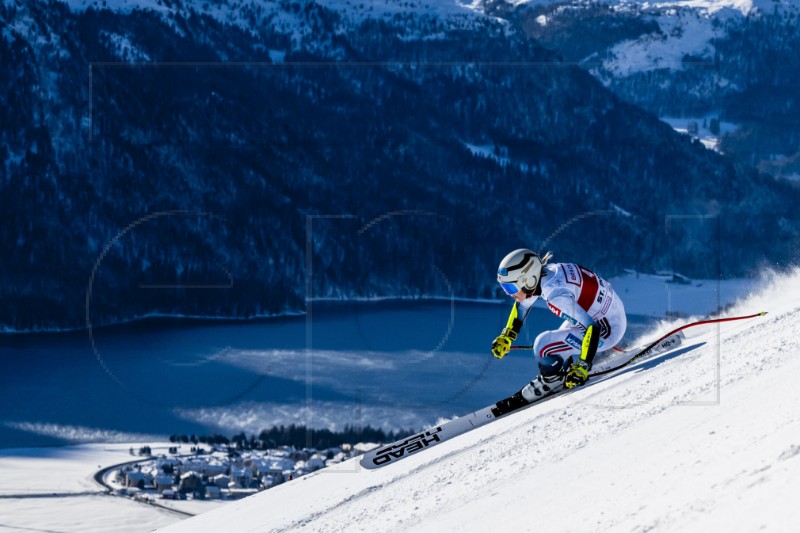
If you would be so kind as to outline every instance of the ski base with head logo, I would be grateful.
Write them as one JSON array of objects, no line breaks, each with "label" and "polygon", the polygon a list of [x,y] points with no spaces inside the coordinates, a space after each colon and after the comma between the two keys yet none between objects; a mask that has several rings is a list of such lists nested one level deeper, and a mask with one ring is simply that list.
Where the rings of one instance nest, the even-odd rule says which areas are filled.
[{"label": "ski base with head logo", "polygon": [[[445,422],[401,440],[369,451],[361,458],[360,465],[368,469],[374,469],[391,464],[489,423],[504,415],[532,405],[518,393],[493,405],[481,409],[464,416]],[[536,402],[556,395],[555,391],[551,395],[543,397]]]}]

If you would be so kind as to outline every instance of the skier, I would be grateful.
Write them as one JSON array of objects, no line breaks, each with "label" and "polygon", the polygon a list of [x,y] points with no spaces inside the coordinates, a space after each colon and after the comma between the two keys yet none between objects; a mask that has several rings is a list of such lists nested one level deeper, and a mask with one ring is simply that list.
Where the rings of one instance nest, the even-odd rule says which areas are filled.
[{"label": "skier", "polygon": [[542,257],[528,249],[518,249],[507,255],[499,265],[497,279],[504,292],[516,300],[506,326],[492,344],[491,350],[495,357],[502,359],[509,351],[535,301],[540,297],[546,302],[550,310],[564,321],[559,329],[540,333],[534,342],[534,351],[537,356],[540,375],[518,393],[528,402],[563,385],[568,388],[580,386],[586,382],[596,356],[605,356],[623,337],[627,324],[623,303],[610,284],[588,269],[572,263],[547,263],[553,257],[549,251]]}]

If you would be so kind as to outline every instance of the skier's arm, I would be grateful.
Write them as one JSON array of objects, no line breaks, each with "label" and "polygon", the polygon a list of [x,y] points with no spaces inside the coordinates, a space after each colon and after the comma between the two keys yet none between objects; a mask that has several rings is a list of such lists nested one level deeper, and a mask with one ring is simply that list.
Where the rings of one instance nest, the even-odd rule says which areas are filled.
[{"label": "skier's arm", "polygon": [[495,357],[502,359],[509,351],[512,343],[517,337],[524,323],[525,318],[530,310],[530,306],[526,307],[522,306],[519,302],[515,302],[508,319],[506,326],[502,331],[500,336],[495,339],[492,345],[492,352]]},{"label": "skier's arm", "polygon": [[503,331],[509,331],[513,333],[513,338],[514,340],[521,330],[525,319],[531,307],[523,308],[519,302],[515,302],[513,306],[506,325]]},{"label": "skier's arm", "polygon": [[590,325],[596,324],[589,314],[581,308],[571,295],[565,294],[561,294],[550,298],[547,302],[548,307],[555,315],[571,323],[572,326],[577,326],[585,332]]}]

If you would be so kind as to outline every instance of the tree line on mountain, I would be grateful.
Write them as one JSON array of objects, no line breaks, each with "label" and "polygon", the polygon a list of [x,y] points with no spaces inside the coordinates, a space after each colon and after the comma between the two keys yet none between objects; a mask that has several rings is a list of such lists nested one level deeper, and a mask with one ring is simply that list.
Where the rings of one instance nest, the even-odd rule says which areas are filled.
[{"label": "tree line on mountain", "polygon": [[[7,22],[26,9],[42,39],[12,32],[0,41],[0,84],[11,105],[0,108],[4,131],[0,146],[5,165],[0,187],[4,223],[0,228],[0,326],[22,330],[108,324],[156,313],[247,318],[302,310],[309,297],[440,296],[495,298],[494,267],[509,250],[522,246],[552,249],[558,259],[582,262],[610,276],[628,267],[646,270],[675,269],[692,276],[745,275],[756,262],[784,262],[798,238],[797,191],[712,153],[635,106],[622,102],[578,66],[567,64],[535,42],[489,21],[475,28],[448,29],[428,17],[418,21],[423,31],[437,29],[441,39],[407,39],[412,17],[399,26],[371,19],[342,32],[337,14],[318,6],[297,12],[315,27],[296,48],[289,36],[268,25],[252,33],[196,13],[167,22],[153,11],[70,10],[64,5],[33,2],[26,7],[3,4],[0,15]],[[123,61],[114,35],[123,35],[148,62]],[[284,51],[283,63],[272,63],[266,49]]]}]

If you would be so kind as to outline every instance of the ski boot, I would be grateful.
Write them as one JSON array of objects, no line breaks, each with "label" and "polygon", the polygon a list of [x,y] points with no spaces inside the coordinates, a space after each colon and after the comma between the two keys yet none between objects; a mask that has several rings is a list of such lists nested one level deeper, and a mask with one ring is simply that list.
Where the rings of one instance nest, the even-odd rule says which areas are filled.
[{"label": "ski boot", "polygon": [[538,400],[551,393],[561,389],[564,384],[566,374],[566,370],[570,367],[571,359],[567,363],[558,355],[543,356],[539,361],[540,374],[520,391],[523,397],[530,403]]},{"label": "ski boot", "polygon": [[545,357],[539,360],[540,375],[512,396],[496,403],[492,410],[493,414],[498,417],[521,408],[542,398],[553,392],[560,390],[563,386],[566,374],[566,370],[571,366],[572,358],[566,363],[559,355]]}]

